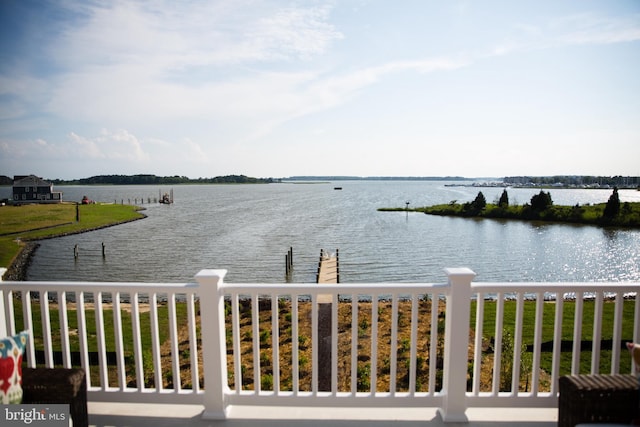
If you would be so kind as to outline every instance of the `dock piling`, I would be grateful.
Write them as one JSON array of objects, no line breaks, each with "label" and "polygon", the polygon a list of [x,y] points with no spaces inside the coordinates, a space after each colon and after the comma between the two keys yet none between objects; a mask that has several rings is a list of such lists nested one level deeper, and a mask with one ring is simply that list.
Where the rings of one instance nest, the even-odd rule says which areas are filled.
[{"label": "dock piling", "polygon": [[285,272],[288,277],[291,273],[293,268],[293,250],[291,246],[285,256]]}]

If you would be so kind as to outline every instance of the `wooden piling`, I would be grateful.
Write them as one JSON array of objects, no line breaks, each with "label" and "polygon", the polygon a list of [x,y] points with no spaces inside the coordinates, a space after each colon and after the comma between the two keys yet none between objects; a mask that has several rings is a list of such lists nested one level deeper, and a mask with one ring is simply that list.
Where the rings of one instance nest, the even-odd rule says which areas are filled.
[{"label": "wooden piling", "polygon": [[289,276],[292,270],[293,266],[293,250],[291,246],[285,256],[285,272],[287,276]]}]

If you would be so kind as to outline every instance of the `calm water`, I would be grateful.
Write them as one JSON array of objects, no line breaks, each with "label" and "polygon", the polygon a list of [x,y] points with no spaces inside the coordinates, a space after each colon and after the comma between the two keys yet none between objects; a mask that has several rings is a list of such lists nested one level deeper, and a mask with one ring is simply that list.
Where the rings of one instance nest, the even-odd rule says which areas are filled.
[{"label": "calm water", "polygon": [[[147,219],[89,233],[42,241],[28,274],[28,280],[160,281],[190,281],[201,268],[223,268],[228,270],[227,282],[285,282],[284,259],[289,246],[294,247],[294,282],[314,282],[320,248],[331,251],[340,250],[341,282],[441,282],[446,280],[442,268],[466,266],[477,272],[479,281],[640,281],[640,231],[603,229],[596,227],[438,217],[415,213],[378,212],[376,208],[404,206],[407,200],[414,206],[472,200],[480,189],[463,187],[445,187],[443,182],[405,182],[348,181],[328,183],[302,184],[174,186],[174,205],[146,204],[147,198],[157,198],[159,188],[146,186],[55,187],[64,192],[64,199],[79,201],[85,194],[94,200],[110,202],[144,197]],[[598,203],[607,201],[612,190],[550,190],[555,204]],[[508,189],[511,203],[526,203],[538,189]],[[503,189],[481,188],[488,202],[496,201]],[[640,201],[640,191],[620,191],[621,201]],[[74,261],[73,248],[76,243],[80,248],[80,258]],[[105,242],[107,255],[103,261],[100,250],[101,242]],[[342,191],[333,190],[334,186],[342,186]]]}]

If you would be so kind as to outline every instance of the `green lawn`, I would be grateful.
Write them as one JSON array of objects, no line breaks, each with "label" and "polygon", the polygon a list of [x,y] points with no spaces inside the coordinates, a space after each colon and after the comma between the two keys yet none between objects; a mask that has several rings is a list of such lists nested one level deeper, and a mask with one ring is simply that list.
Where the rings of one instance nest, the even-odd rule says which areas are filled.
[{"label": "green lawn", "polygon": [[[148,386],[153,386],[154,376],[154,369],[152,355],[152,333],[150,311],[140,313],[140,329],[144,374]],[[134,339],[132,321],[132,317],[129,311],[121,309],[122,338],[126,369],[129,378],[135,378],[134,363]],[[103,308],[105,344],[106,352],[114,355],[116,350],[114,319],[114,311],[109,308]],[[87,344],[88,352],[97,354],[98,348],[98,341],[95,310],[91,308],[85,308]],[[33,302],[32,307],[33,331],[35,349],[40,352],[44,349],[41,305]],[[70,350],[73,358],[78,358],[80,348],[79,344],[77,311],[68,309],[68,326],[70,333]],[[61,343],[59,310],[54,305],[50,310],[50,317],[52,336],[52,349],[54,353],[61,351],[62,347]],[[170,336],[168,306],[164,304],[158,307],[158,320],[159,342],[164,343]],[[21,299],[14,299],[14,306],[16,330],[24,330],[22,303]],[[182,326],[188,324],[187,303],[176,303],[177,325]],[[94,363],[90,369],[92,384],[100,384],[98,365]],[[115,364],[110,363],[109,373],[111,381],[115,381]],[[172,372],[166,372],[168,376]]]},{"label": "green lawn", "polygon": [[[611,369],[611,344],[606,340],[612,340],[613,336],[614,313],[615,303],[606,300],[603,305],[602,333],[600,367],[600,373],[609,373]],[[593,335],[595,301],[584,301],[583,306],[582,334],[583,348],[581,355],[580,373],[588,373],[591,368],[591,347]],[[548,343],[549,347],[544,346],[541,356],[541,368],[551,374],[552,362],[552,350],[556,304],[547,302],[543,304],[542,343]],[[523,342],[531,348],[534,342],[534,327],[536,306],[534,302],[525,302],[523,320],[524,325],[522,334]],[[563,342],[572,342],[575,312],[575,301],[565,301],[563,305],[562,338]],[[634,324],[634,301],[626,300],[623,305],[622,342],[632,341]],[[496,301],[485,301],[484,310],[483,337],[489,341],[495,334]],[[516,301],[505,301],[504,306],[504,329],[512,334],[515,328]],[[560,375],[570,374],[571,370],[572,347],[568,344],[568,349],[561,353]],[[620,349],[620,372],[629,372],[631,361],[629,353],[626,349]],[[472,305],[472,327],[475,327],[475,319],[476,301]]]},{"label": "green lawn", "polygon": [[76,204],[36,204],[17,206],[6,206],[0,207],[0,266],[8,267],[19,252],[23,241],[31,240],[81,232],[142,218],[144,215],[138,212],[139,208],[131,205],[104,204],[78,205],[79,221],[76,221]]}]

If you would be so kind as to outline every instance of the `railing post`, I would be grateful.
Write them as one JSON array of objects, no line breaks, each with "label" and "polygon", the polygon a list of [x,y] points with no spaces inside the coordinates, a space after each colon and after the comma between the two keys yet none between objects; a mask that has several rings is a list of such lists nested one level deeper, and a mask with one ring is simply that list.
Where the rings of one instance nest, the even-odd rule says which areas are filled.
[{"label": "railing post", "polygon": [[[5,311],[4,302],[4,292],[0,288],[0,337],[4,337],[9,335],[9,328],[7,322]],[[5,268],[0,268],[0,282],[4,281],[3,280],[3,276],[7,269]]]},{"label": "railing post", "polygon": [[225,419],[227,414],[227,406],[225,392],[228,388],[227,379],[226,343],[224,309],[224,294],[221,290],[223,286],[223,279],[227,271],[221,270],[205,269],[196,274],[195,279],[199,287],[201,322],[202,351],[204,382],[204,410],[202,414],[202,419]]},{"label": "railing post", "polygon": [[443,387],[442,391],[443,397],[443,405],[439,412],[445,422],[468,422],[466,414],[467,404],[466,397],[470,315],[471,282],[476,275],[473,271],[467,268],[445,268],[450,288],[446,298],[446,310]]}]

